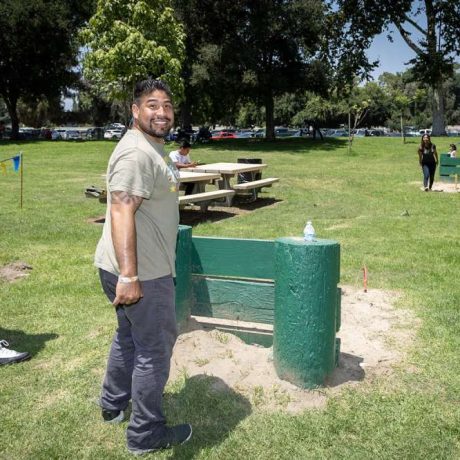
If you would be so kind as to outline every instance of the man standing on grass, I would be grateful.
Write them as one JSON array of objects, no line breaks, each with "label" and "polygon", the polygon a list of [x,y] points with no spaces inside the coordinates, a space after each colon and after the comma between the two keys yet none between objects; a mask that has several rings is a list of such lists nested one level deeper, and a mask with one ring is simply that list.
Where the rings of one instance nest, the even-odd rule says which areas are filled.
[{"label": "man standing on grass", "polygon": [[103,419],[110,423],[122,422],[130,398],[132,402],[132,412],[127,431],[127,448],[136,455],[170,447],[188,441],[193,431],[189,424],[167,427],[162,410],[163,391],[169,375],[171,355],[176,336],[174,276],[176,239],[179,220],[178,199],[178,172],[164,150],[164,140],[174,123],[172,96],[169,87],[159,80],[147,79],[136,84],[132,109],[134,124],[117,145],[109,161],[107,172],[107,210],[103,233],[96,250],[95,264],[99,269],[102,287],[115,308],[118,324],[111,348],[100,401]]}]

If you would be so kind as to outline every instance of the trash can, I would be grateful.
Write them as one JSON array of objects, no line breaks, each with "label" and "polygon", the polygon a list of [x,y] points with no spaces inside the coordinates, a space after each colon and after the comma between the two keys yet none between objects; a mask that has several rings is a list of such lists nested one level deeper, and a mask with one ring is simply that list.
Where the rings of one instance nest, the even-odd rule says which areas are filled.
[{"label": "trash can", "polygon": [[[249,182],[253,180],[260,180],[262,177],[262,173],[260,172],[256,172],[255,174],[251,172],[243,172],[238,174],[238,183],[242,183]],[[262,164],[262,159],[244,158],[238,158],[237,161],[238,163],[255,164]],[[254,179],[253,178],[254,175]]]}]

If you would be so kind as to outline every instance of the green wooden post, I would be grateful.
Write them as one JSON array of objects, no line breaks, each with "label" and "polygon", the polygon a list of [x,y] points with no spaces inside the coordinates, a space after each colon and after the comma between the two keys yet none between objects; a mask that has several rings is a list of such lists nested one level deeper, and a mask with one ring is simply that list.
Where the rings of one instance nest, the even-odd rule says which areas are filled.
[{"label": "green wooden post", "polygon": [[340,274],[340,248],[338,243],[328,240],[320,240],[313,242],[305,242],[300,238],[281,238],[275,241],[275,301],[273,346],[275,368],[279,377],[303,388],[313,388],[324,384],[326,376],[333,371],[336,364],[337,347],[335,333],[339,324],[340,304],[337,286]]},{"label": "green wooden post", "polygon": [[192,227],[180,225],[178,230],[178,234],[176,252],[176,319],[179,332],[184,330],[191,313],[192,295],[191,267],[192,249]]}]

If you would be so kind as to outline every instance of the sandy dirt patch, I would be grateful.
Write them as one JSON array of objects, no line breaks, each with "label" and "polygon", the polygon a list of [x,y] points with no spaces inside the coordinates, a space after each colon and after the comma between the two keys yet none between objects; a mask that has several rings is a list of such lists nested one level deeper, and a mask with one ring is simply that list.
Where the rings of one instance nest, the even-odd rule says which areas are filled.
[{"label": "sandy dirt patch", "polygon": [[196,324],[192,325],[195,329],[180,335],[174,349],[170,381],[174,380],[184,373],[190,377],[203,374],[220,378],[229,387],[248,398],[254,406],[265,410],[280,409],[293,413],[309,408],[318,408],[323,407],[329,394],[333,394],[350,385],[357,385],[378,375],[391,373],[394,365],[402,361],[414,338],[417,321],[411,312],[392,307],[397,298],[397,294],[370,288],[367,292],[350,287],[342,287],[342,305],[341,328],[337,336],[341,338],[341,352],[338,367],[328,381],[326,387],[315,390],[303,390],[277,377],[273,364],[272,349],[247,344],[234,335],[217,330],[206,330]]},{"label": "sandy dirt patch", "polygon": [[[460,182],[456,185],[453,181],[452,183],[435,181],[432,188],[432,192],[458,193],[460,193]],[[419,182],[411,182],[411,184],[416,185],[420,188],[420,190],[424,191],[421,181],[417,181]]]},{"label": "sandy dirt patch", "polygon": [[29,271],[32,270],[32,267],[26,263],[21,261],[17,261],[4,266],[0,268],[0,280],[10,282],[14,282],[19,280],[29,275]]}]

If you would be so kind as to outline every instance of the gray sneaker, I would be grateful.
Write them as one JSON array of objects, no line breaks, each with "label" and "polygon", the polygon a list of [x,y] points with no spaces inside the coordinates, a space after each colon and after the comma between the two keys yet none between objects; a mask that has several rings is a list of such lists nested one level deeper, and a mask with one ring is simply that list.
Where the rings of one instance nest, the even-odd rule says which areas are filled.
[{"label": "gray sneaker", "polygon": [[128,448],[131,453],[135,455],[142,455],[146,453],[172,448],[173,446],[185,444],[188,440],[189,441],[192,435],[192,426],[189,424],[183,424],[170,427],[166,427],[162,438],[152,445],[151,448],[144,449]]},{"label": "gray sneaker", "polygon": [[27,352],[19,352],[9,349],[9,343],[4,340],[0,340],[0,365],[3,365],[17,363],[26,360],[30,358],[30,354]]},{"label": "gray sneaker", "polygon": [[120,423],[124,421],[124,417],[125,415],[123,410],[114,410],[116,411],[109,410],[102,408],[102,417],[105,423],[109,423],[114,424]]}]

